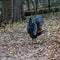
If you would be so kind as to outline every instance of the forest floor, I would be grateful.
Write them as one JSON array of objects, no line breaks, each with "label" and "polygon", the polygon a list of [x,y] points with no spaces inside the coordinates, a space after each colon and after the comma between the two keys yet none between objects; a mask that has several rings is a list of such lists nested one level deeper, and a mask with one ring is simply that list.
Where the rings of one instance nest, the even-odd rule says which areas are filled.
[{"label": "forest floor", "polygon": [[0,28],[0,60],[60,60],[60,18],[53,18],[49,19],[44,19],[44,26],[43,24],[42,29],[46,30],[45,31],[42,35],[38,36],[36,40],[37,40],[37,44],[32,44],[32,40],[29,36],[26,29],[27,27],[27,23],[26,22],[20,23],[14,23],[13,25],[9,25],[9,24],[5,27],[7,28]]}]

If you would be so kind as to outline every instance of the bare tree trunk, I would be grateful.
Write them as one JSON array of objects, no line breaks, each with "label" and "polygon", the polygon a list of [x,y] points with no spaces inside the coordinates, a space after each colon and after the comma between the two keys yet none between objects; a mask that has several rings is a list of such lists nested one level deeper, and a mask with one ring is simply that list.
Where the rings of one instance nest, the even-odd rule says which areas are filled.
[{"label": "bare tree trunk", "polygon": [[34,12],[35,10],[35,8],[34,1],[31,0],[33,7]]},{"label": "bare tree trunk", "polygon": [[22,20],[21,15],[21,7],[20,9],[21,5],[21,0],[13,0],[13,18],[12,22],[17,22],[21,20]]},{"label": "bare tree trunk", "polygon": [[7,10],[7,5],[6,0],[4,0],[3,3],[3,21],[6,22],[7,18],[7,12],[6,14]]},{"label": "bare tree trunk", "polygon": [[23,4],[23,0],[13,0],[13,18],[12,22],[15,21],[13,22],[18,22],[23,20],[24,16]]},{"label": "bare tree trunk", "polygon": [[35,14],[37,14],[38,4],[38,0],[35,0],[35,6],[36,4],[35,9]]},{"label": "bare tree trunk", "polygon": [[26,0],[27,4],[28,10],[30,10],[30,0]]},{"label": "bare tree trunk", "polygon": [[24,10],[23,6],[24,0],[20,0],[20,5],[21,3],[20,7],[21,15],[22,21],[24,18]]},{"label": "bare tree trunk", "polygon": [[11,10],[12,12],[11,5],[11,0],[6,1],[8,0],[4,0],[2,1],[3,7],[3,19],[4,23],[8,23],[10,18],[11,18]]},{"label": "bare tree trunk", "polygon": [[50,0],[48,0],[48,6],[50,12]]}]

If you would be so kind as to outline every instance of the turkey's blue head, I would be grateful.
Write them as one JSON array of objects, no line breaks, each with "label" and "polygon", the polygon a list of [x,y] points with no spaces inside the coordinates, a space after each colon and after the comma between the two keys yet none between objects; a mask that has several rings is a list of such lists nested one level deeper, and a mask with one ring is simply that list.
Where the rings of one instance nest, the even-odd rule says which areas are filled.
[{"label": "turkey's blue head", "polygon": [[31,16],[27,16],[29,26],[30,25],[32,24],[32,20]]}]

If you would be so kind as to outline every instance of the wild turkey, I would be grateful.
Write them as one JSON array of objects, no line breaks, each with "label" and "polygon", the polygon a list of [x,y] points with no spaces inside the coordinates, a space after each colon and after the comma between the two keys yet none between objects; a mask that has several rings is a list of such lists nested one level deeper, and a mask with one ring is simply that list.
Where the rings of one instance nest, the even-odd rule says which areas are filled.
[{"label": "wild turkey", "polygon": [[34,38],[36,42],[36,38],[40,35],[41,35],[43,31],[42,32],[42,28],[41,28],[44,22],[42,16],[38,15],[36,16],[35,16],[33,20],[32,20],[31,16],[29,16],[27,17],[29,21],[28,23],[27,30],[28,33],[32,39],[32,42]]}]

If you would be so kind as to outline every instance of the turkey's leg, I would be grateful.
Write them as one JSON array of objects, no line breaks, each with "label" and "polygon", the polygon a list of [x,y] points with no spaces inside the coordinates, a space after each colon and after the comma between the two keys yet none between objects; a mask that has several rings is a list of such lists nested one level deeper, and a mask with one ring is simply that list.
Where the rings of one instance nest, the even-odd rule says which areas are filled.
[{"label": "turkey's leg", "polygon": [[32,39],[32,43],[35,44],[37,43],[36,39]]}]

